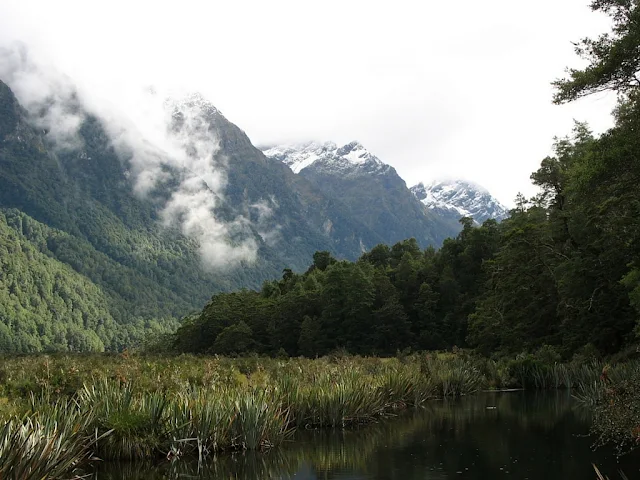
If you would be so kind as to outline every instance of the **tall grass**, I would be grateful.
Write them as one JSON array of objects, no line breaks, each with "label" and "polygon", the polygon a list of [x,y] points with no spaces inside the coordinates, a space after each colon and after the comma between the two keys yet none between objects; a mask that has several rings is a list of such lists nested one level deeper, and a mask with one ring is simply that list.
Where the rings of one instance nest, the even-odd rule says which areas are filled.
[{"label": "tall grass", "polygon": [[92,429],[93,418],[90,412],[81,412],[72,401],[59,401],[52,405],[43,404],[41,411],[33,412],[31,417],[22,418],[16,417],[8,419],[0,429],[0,479],[29,480],[60,479],[81,465],[91,454],[91,448],[103,437],[98,437]]},{"label": "tall grass", "polygon": [[[598,480],[610,480],[609,477],[603,475],[595,464],[593,467],[596,473],[597,477]],[[619,473],[622,480],[628,480],[628,478],[624,473],[620,471]]]},{"label": "tall grass", "polygon": [[[17,447],[20,438],[24,438],[23,449],[38,444],[48,453],[48,442],[74,441],[73,447],[63,449],[70,459],[66,464],[47,454],[58,471],[74,467],[87,458],[89,448],[98,458],[134,460],[168,457],[174,459],[187,456],[203,460],[217,452],[240,450],[264,450],[283,443],[295,428],[324,427],[340,428],[366,423],[404,408],[420,405],[430,398],[468,394],[476,390],[483,377],[469,362],[450,355],[439,357],[414,356],[400,360],[336,356],[315,360],[298,359],[284,360],[247,358],[241,359],[179,357],[173,359],[123,356],[94,357],[29,357],[6,360],[0,367],[0,418],[4,417],[5,447],[21,455],[4,455],[4,463],[30,457]],[[33,402],[22,400],[31,391]],[[60,423],[52,424],[50,418],[59,418]]]},{"label": "tall grass", "polygon": [[[92,453],[102,459],[142,459],[194,457],[203,462],[218,452],[253,450],[263,451],[285,442],[293,430],[299,428],[342,428],[368,423],[404,408],[420,406],[430,399],[468,395],[484,388],[524,387],[538,389],[567,388],[584,403],[595,405],[603,391],[601,363],[573,364],[545,363],[530,355],[499,361],[477,358],[459,353],[419,354],[387,359],[335,356],[318,359],[273,359],[250,357],[241,359],[181,357],[165,358],[138,356],[41,356],[4,359],[0,364],[0,424],[4,425],[0,447],[0,478],[8,478],[1,468],[23,472],[27,461],[33,462],[34,477],[24,476],[15,478],[36,478],[47,468],[52,469],[43,478],[53,478],[82,464]],[[625,378],[638,368],[621,366],[609,368],[610,379]],[[25,400],[32,392],[32,402]]]},{"label": "tall grass", "polygon": [[483,384],[485,380],[481,374],[480,370],[468,360],[455,356],[449,358],[435,357],[427,355],[422,358],[420,366],[422,374],[426,377],[433,387],[437,396],[445,397],[449,397],[472,394],[476,392]]}]

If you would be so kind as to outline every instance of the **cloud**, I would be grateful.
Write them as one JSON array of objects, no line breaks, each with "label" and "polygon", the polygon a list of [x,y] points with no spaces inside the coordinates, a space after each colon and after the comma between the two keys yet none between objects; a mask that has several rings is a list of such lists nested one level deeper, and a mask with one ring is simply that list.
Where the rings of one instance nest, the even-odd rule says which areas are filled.
[{"label": "cloud", "polygon": [[281,229],[281,225],[274,222],[273,217],[274,210],[279,207],[278,203],[275,197],[273,195],[267,200],[263,200],[254,203],[249,206],[253,213],[255,218],[253,222],[258,233],[261,238],[268,246],[273,247],[277,245],[282,240]]},{"label": "cloud", "polygon": [[[161,131],[148,131],[156,147],[164,151],[162,166],[168,166],[180,173],[180,180],[160,214],[166,225],[179,225],[185,235],[197,239],[203,260],[210,268],[218,268],[256,260],[258,247],[253,235],[249,219],[239,214],[233,221],[222,221],[213,214],[223,201],[223,194],[227,179],[225,173],[226,160],[220,153],[216,133],[212,128],[210,116],[220,114],[201,95],[188,95],[181,97],[171,97],[163,101],[158,118],[162,118]],[[153,172],[155,179],[145,175],[144,182],[158,185],[158,178],[165,179],[158,171],[157,157],[152,154],[150,163],[144,154],[134,151],[133,162],[139,172]],[[151,93],[152,98],[158,98],[157,94]]]},{"label": "cloud", "polygon": [[10,86],[22,105],[29,113],[34,124],[46,132],[54,148],[71,150],[82,148],[83,144],[78,131],[85,117],[77,101],[77,93],[70,79],[58,73],[53,69],[37,63],[29,53],[26,45],[19,42],[13,42],[10,46],[4,47],[0,45],[0,78]]},{"label": "cloud", "polygon": [[226,160],[221,153],[211,116],[220,113],[200,95],[147,88],[124,92],[118,102],[110,102],[79,85],[77,89],[70,79],[45,63],[38,63],[25,46],[16,44],[13,48],[0,48],[0,76],[13,90],[21,104],[26,107],[37,126],[46,130],[55,147],[63,149],[81,149],[83,145],[78,130],[85,118],[85,111],[100,118],[123,162],[136,194],[142,197],[152,197],[161,203],[160,216],[163,226],[179,228],[183,234],[197,241],[204,267],[219,270],[234,267],[244,262],[255,262],[259,245],[253,231],[272,242],[276,227],[266,228],[272,210],[266,201],[251,206],[257,213],[255,227],[248,216],[238,215],[231,219],[221,219],[214,213],[224,202],[224,190],[226,186]]},{"label": "cloud", "polygon": [[134,105],[142,86],[182,87],[203,93],[258,144],[274,144],[318,139],[346,143],[356,138],[382,160],[394,166],[409,185],[442,176],[467,177],[483,185],[504,202],[510,202],[521,189],[531,193],[529,175],[551,151],[552,137],[570,132],[575,119],[588,121],[597,133],[611,126],[610,112],[616,97],[598,96],[561,107],[552,105],[551,81],[562,75],[566,66],[577,66],[572,41],[608,31],[610,20],[589,10],[587,0],[541,0],[535,3],[506,0],[439,2],[400,0],[395,5],[379,0],[304,2],[292,0],[183,1],[179,3],[114,0],[107,3],[72,0],[4,0],[0,2],[0,45],[7,39],[20,39],[70,76],[91,95],[121,106],[124,97]]}]

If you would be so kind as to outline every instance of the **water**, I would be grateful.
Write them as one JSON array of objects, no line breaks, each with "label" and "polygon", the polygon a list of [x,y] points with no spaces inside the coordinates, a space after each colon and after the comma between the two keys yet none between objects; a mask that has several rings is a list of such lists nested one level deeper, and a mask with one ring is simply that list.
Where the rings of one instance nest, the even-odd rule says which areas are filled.
[{"label": "water", "polygon": [[541,480],[594,479],[593,462],[613,480],[619,479],[618,470],[623,470],[629,479],[640,478],[640,452],[623,457],[618,464],[610,449],[591,450],[593,439],[586,437],[590,424],[588,412],[578,407],[567,392],[539,393],[511,392],[482,394],[453,401],[430,402],[424,409],[404,413],[398,417],[352,431],[300,431],[291,442],[266,454],[242,454],[218,456],[199,470],[197,465],[183,460],[172,465],[161,461],[154,464],[105,464],[93,475],[95,480],[219,479],[256,480],[271,479],[288,480],[433,480],[456,479],[491,480],[502,478]]}]

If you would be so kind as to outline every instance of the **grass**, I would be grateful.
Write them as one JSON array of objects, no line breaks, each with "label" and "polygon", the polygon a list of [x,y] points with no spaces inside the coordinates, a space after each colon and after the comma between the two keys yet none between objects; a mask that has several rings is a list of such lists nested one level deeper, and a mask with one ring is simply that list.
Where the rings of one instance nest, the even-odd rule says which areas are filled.
[{"label": "grass", "polygon": [[[609,477],[603,475],[595,464],[593,467],[596,473],[597,477],[598,480],[610,480]],[[628,480],[628,478],[623,472],[619,472],[621,480]]]},{"label": "grass", "polygon": [[[603,391],[601,379],[602,364],[548,364],[528,355],[498,362],[458,353],[418,354],[385,359],[336,356],[317,359],[226,358],[181,356],[177,357],[155,357],[139,355],[82,355],[26,356],[0,359],[0,419],[4,419],[3,442],[0,447],[0,478],[6,478],[1,465],[13,465],[14,471],[26,472],[20,478],[58,478],[83,464],[92,455],[107,460],[139,460],[195,458],[202,462],[219,452],[242,451],[265,451],[286,441],[296,428],[342,428],[366,424],[406,408],[419,406],[431,399],[469,395],[481,389],[516,387],[543,389],[567,388],[586,405],[596,405]],[[621,366],[609,370],[611,378],[624,378],[635,369]],[[32,469],[36,477],[27,476]]]},{"label": "grass", "polygon": [[16,480],[38,480],[52,478],[60,478],[76,469],[84,461],[89,459],[92,447],[103,438],[92,430],[94,417],[88,412],[80,411],[73,401],[59,400],[53,404],[41,403],[41,408],[25,418],[14,417],[7,419],[0,430],[0,478]]},{"label": "grass", "polygon": [[[59,478],[60,471],[78,466],[87,459],[89,450],[99,458],[107,460],[137,460],[167,457],[174,459],[186,456],[203,460],[220,451],[266,450],[283,443],[296,428],[323,427],[341,428],[367,423],[403,408],[420,405],[431,398],[460,395],[474,392],[483,379],[468,361],[452,356],[393,359],[334,357],[315,360],[299,359],[284,360],[249,358],[239,359],[182,357],[166,358],[123,355],[95,356],[30,356],[3,359],[0,366],[0,412],[11,451],[22,451],[15,446],[23,433],[25,445],[31,445],[37,437],[45,453],[50,442],[74,441],[75,448],[63,448],[71,460],[66,463],[57,460],[55,455],[42,455],[39,460],[50,458],[53,472],[41,478]],[[21,454],[7,457],[16,464],[30,456]],[[59,423],[51,424],[50,418],[59,418]]]}]

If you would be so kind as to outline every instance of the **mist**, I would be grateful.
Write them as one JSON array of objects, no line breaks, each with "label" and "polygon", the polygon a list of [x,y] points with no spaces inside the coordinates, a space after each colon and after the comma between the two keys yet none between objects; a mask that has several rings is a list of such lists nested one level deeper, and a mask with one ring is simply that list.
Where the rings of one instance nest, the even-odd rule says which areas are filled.
[{"label": "mist", "polygon": [[[257,210],[257,224],[253,226],[248,216],[238,214],[233,220],[222,220],[215,215],[216,210],[224,201],[226,158],[220,153],[218,139],[207,116],[219,112],[199,94],[149,87],[126,91],[115,102],[104,96],[96,95],[35,55],[23,43],[13,43],[10,48],[0,48],[0,78],[7,83],[36,126],[46,131],[55,149],[82,150],[83,143],[78,131],[88,113],[100,119],[122,161],[125,172],[132,182],[134,193],[142,198],[164,199],[159,211],[163,227],[176,228],[198,243],[203,265],[207,269],[222,270],[257,260],[258,245],[254,230],[270,244],[277,238],[277,231],[265,231],[264,219],[271,217],[272,210],[267,201],[249,207]],[[168,182],[177,175],[178,182]]]}]

